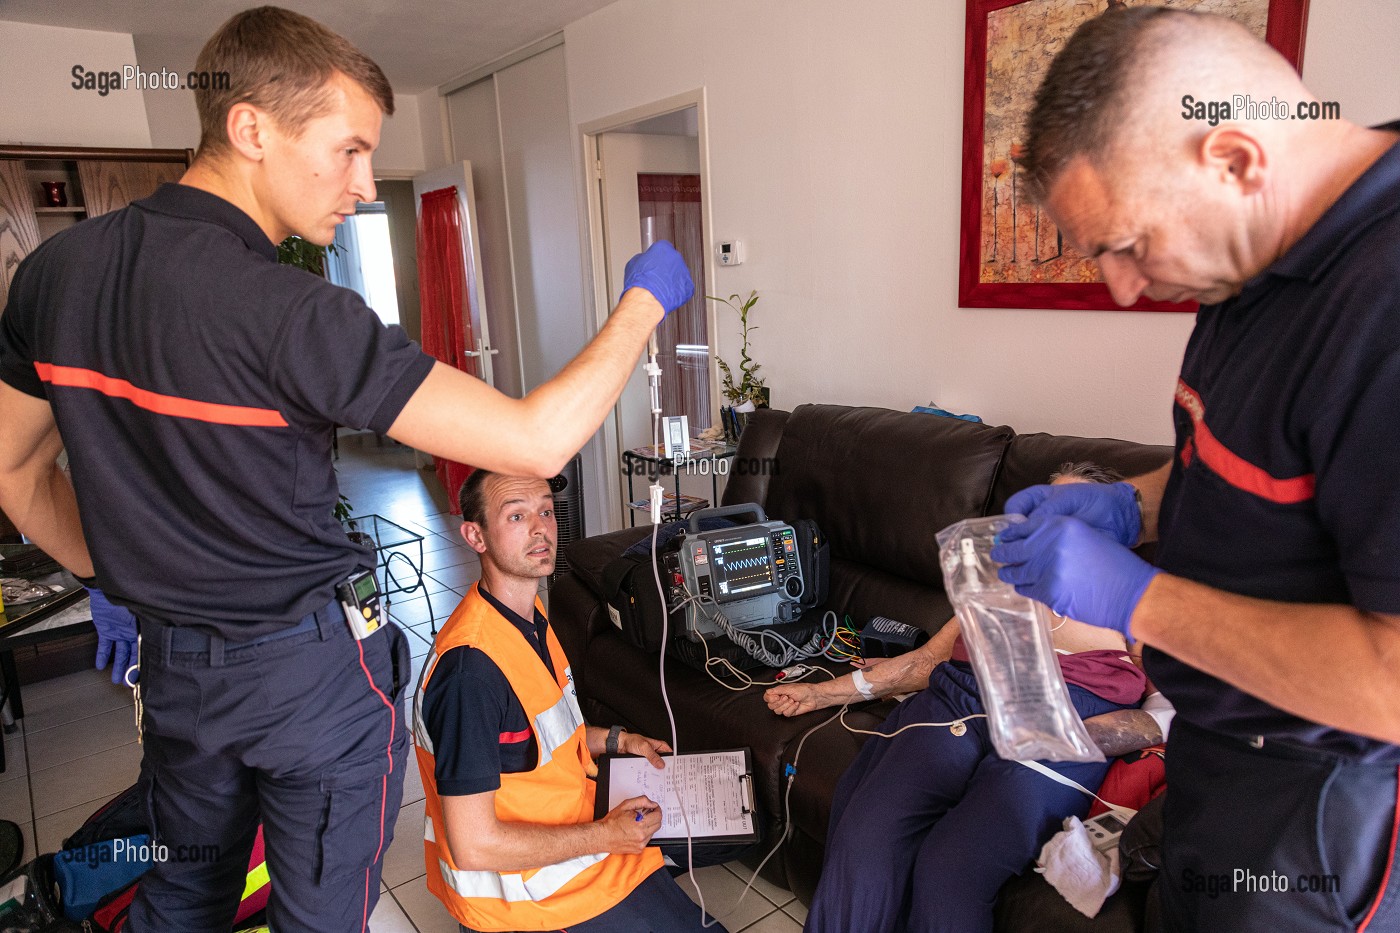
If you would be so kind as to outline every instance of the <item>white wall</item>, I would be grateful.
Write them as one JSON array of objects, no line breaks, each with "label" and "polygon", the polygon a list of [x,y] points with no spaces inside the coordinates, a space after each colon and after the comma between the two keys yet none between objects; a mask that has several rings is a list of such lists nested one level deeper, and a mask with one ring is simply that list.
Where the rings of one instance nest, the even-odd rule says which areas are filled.
[{"label": "white wall", "polygon": [[[200,128],[192,90],[183,89],[148,88],[143,94],[153,147],[161,148],[198,148]],[[140,65],[144,71],[160,72],[163,68],[184,75],[193,69],[202,43],[198,40],[178,38],[161,38],[149,36],[132,36]]]},{"label": "white wall", "polygon": [[99,96],[99,92],[73,89],[73,65],[82,65],[86,71],[121,71],[123,66],[137,66],[137,57],[130,34],[125,34],[33,25],[0,20],[0,141],[11,144],[75,146],[148,147],[152,146],[142,93],[133,87]]},{"label": "white wall", "polygon": [[420,122],[419,99],[416,95],[394,94],[395,114],[384,119],[381,130],[380,143],[373,158],[376,174],[390,175],[407,178],[426,170]]},{"label": "white wall", "polygon": [[420,143],[424,158],[424,170],[429,171],[444,167],[450,162],[450,156],[444,135],[445,128],[442,112],[444,105],[441,96],[436,88],[431,88],[417,95],[420,130]]},{"label": "white wall", "polygon": [[[1185,314],[958,309],[956,297],[965,4],[906,0],[861,5],[828,0],[774,0],[765,4],[713,5],[677,0],[620,0],[565,28],[572,120],[578,125],[703,86],[707,94],[713,239],[743,239],[749,255],[744,266],[716,269],[717,292],[761,292],[753,345],[779,408],[821,401],[905,408],[931,400],[1027,431],[1116,436],[1146,442],[1169,443],[1171,390],[1193,319]],[[1339,99],[1347,117],[1392,107],[1400,64],[1392,49],[1400,33],[1400,4],[1390,0],[1313,0],[1304,72],[1326,99]],[[717,335],[720,355],[733,354],[738,340],[736,323]]]}]

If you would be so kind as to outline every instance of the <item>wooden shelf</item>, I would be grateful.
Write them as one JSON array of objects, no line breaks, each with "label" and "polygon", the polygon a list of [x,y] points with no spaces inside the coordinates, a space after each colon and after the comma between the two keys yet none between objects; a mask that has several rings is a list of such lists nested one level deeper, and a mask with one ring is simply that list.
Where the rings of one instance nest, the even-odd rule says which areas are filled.
[{"label": "wooden shelf", "polygon": [[86,213],[86,208],[81,206],[51,207],[46,206],[33,208],[37,214],[82,214]]}]

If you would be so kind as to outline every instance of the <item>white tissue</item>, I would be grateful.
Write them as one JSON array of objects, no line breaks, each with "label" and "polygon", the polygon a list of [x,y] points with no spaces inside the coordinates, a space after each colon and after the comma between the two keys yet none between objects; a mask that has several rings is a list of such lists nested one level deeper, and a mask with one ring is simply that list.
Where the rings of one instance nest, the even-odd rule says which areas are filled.
[{"label": "white tissue", "polygon": [[1119,887],[1118,854],[1116,847],[1107,856],[1097,851],[1085,827],[1077,817],[1072,816],[1064,819],[1064,829],[1045,844],[1037,861],[1036,871],[1042,873],[1050,884],[1077,910],[1089,918],[1095,918],[1105,901]]}]

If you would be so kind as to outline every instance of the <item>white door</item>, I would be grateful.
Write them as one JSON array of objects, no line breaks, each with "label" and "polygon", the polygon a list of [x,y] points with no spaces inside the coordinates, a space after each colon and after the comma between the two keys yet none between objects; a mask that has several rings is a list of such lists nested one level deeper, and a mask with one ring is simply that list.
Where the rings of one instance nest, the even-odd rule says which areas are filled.
[{"label": "white door", "polygon": [[475,345],[465,351],[478,367],[475,374],[494,387],[493,358],[499,351],[492,346],[481,278],[480,232],[477,219],[470,163],[463,160],[440,169],[418,175],[413,180],[413,186],[416,214],[421,215],[423,193],[451,187],[456,187],[462,227],[463,262],[465,269],[471,331],[475,338]]}]

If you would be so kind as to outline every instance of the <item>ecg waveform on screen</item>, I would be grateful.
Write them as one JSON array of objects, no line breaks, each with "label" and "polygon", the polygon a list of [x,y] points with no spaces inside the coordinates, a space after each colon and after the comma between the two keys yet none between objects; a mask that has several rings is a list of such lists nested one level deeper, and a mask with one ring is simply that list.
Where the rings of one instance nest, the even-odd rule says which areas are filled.
[{"label": "ecg waveform on screen", "polygon": [[716,554],[716,568],[722,576],[721,587],[722,592],[734,593],[767,585],[772,582],[772,570],[765,540],[759,539],[726,546]]},{"label": "ecg waveform on screen", "polygon": [[737,560],[727,561],[725,565],[728,569],[736,571],[763,566],[767,563],[766,555],[762,556],[746,558]]}]

